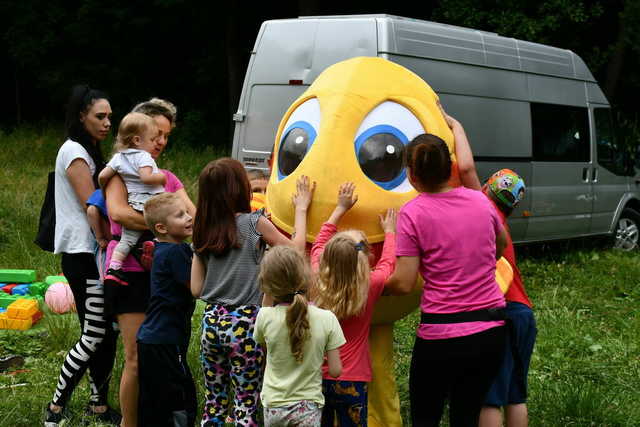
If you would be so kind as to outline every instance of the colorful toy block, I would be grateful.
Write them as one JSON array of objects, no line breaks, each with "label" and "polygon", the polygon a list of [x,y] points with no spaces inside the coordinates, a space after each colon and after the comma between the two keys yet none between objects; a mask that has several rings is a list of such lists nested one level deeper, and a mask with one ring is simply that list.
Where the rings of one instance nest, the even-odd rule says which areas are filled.
[{"label": "colorful toy block", "polygon": [[13,283],[11,284],[5,285],[2,289],[3,292],[7,294],[11,295],[12,293],[13,288],[17,286],[17,284]]},{"label": "colorful toy block", "polygon": [[6,269],[0,269],[0,282],[15,283],[33,283],[36,279],[36,270],[28,270]]},{"label": "colorful toy block", "polygon": [[44,296],[49,286],[49,285],[43,282],[34,282],[36,283],[32,283],[29,287],[29,294],[33,296]]},{"label": "colorful toy block", "polygon": [[0,307],[5,308],[5,310],[8,306],[19,298],[18,296],[11,295],[4,293],[0,292]]},{"label": "colorful toy block", "polygon": [[47,285],[51,285],[54,283],[59,282],[68,283],[67,279],[63,276],[48,276],[45,278],[45,282]]},{"label": "colorful toy block", "polygon": [[19,298],[11,304],[5,312],[0,313],[0,329],[6,329],[25,330],[30,328],[42,318],[43,314],[38,307],[38,302],[34,299]]},{"label": "colorful toy block", "polygon": [[11,295],[15,295],[24,296],[28,294],[30,286],[30,284],[19,284],[12,289]]},{"label": "colorful toy block", "polygon": [[39,310],[37,300],[27,299],[22,298],[17,300],[11,304],[7,308],[7,316],[10,318],[22,320],[31,319]]},{"label": "colorful toy block", "polygon": [[27,295],[22,298],[31,299],[32,299],[38,302],[39,306],[40,305],[44,304],[44,296],[36,295],[37,296]]},{"label": "colorful toy block", "polygon": [[13,319],[6,317],[7,312],[0,314],[0,329],[28,330],[32,325],[32,320],[30,319],[22,320],[24,319]]}]

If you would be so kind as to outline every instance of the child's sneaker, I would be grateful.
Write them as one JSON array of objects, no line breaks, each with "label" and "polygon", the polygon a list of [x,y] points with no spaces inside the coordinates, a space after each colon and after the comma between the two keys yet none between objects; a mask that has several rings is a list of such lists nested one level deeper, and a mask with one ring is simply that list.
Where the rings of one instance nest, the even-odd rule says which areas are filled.
[{"label": "child's sneaker", "polygon": [[155,246],[153,241],[144,241],[142,245],[142,254],[140,258],[140,262],[143,268],[147,271],[151,271],[153,259],[154,248]]},{"label": "child's sneaker", "polygon": [[64,408],[58,413],[53,412],[50,408],[50,404],[48,402],[45,410],[45,414],[44,427],[61,427],[66,423],[67,419]]},{"label": "child's sneaker", "polygon": [[125,286],[129,285],[129,284],[122,270],[109,268],[106,273],[104,280],[105,284],[110,285],[120,285]]}]

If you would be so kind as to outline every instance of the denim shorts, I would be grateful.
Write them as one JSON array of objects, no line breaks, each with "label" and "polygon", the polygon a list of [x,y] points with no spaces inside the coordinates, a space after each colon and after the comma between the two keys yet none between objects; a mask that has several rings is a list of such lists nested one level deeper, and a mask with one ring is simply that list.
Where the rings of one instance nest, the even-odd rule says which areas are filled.
[{"label": "denim shorts", "polygon": [[536,322],[531,308],[518,302],[507,302],[506,314],[510,324],[505,345],[505,357],[499,372],[490,389],[485,400],[485,405],[497,407],[527,402],[527,393],[528,383],[527,378],[531,358],[537,333]]}]

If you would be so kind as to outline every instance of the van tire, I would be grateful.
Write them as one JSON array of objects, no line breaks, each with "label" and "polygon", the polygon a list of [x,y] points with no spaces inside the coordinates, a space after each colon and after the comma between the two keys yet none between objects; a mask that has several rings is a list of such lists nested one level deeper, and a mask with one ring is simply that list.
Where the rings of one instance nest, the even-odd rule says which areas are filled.
[{"label": "van tire", "polygon": [[620,215],[615,228],[613,236],[613,244],[614,248],[626,251],[631,251],[638,248],[640,237],[640,214],[635,210],[631,208],[624,208]]}]

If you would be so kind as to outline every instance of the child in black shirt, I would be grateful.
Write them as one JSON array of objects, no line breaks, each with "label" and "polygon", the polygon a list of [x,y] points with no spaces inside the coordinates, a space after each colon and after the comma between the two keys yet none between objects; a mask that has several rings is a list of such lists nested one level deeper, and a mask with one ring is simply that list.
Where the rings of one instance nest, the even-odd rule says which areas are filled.
[{"label": "child in black shirt", "polygon": [[145,221],[156,237],[151,278],[150,300],[145,319],[137,334],[139,387],[138,426],[194,426],[196,414],[196,390],[186,358],[191,332],[191,318],[196,304],[190,292],[190,276],[192,253],[190,246],[183,241],[192,234],[192,220],[183,201],[173,193],[163,193],[149,199],[144,206]]}]

